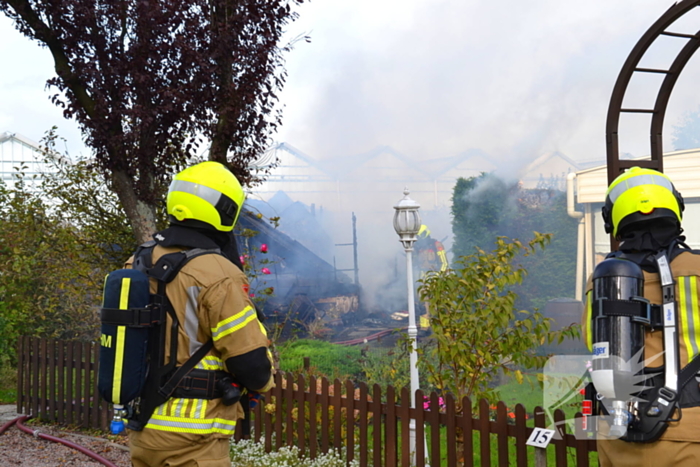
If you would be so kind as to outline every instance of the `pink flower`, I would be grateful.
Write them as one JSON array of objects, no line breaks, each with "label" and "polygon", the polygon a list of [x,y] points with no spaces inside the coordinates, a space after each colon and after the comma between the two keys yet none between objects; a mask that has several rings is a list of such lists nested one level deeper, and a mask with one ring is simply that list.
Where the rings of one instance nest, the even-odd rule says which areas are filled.
[{"label": "pink flower", "polygon": [[271,274],[271,271],[267,268],[265,267],[261,269],[261,271],[263,274],[267,274],[267,275]]},{"label": "pink flower", "polygon": [[263,253],[267,253],[268,251],[268,246],[266,244],[262,244],[260,247],[260,251]]},{"label": "pink flower", "polygon": [[240,256],[239,258],[241,263],[243,264],[241,265],[245,265],[246,263],[245,258],[244,256]]}]

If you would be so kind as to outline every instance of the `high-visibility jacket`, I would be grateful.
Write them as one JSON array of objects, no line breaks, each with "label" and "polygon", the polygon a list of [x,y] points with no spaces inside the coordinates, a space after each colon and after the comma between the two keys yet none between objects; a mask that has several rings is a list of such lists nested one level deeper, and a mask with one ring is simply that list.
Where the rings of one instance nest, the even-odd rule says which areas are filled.
[{"label": "high-visibility jacket", "polygon": [[[695,251],[683,251],[671,261],[670,266],[676,285],[675,289],[677,305],[680,367],[682,368],[700,353],[700,253]],[[691,381],[688,385],[696,402],[682,403],[682,421],[670,423],[661,439],[669,441],[681,441],[700,442],[700,392],[696,381]],[[645,335],[644,360],[651,359],[647,364],[648,367],[657,367],[663,364],[663,329],[659,328],[651,332],[648,327]],[[644,296],[653,304],[662,304],[661,286],[658,273],[644,271]],[[592,278],[589,278],[587,286],[583,320],[583,337],[590,351],[592,351],[591,319],[592,315]],[[625,443],[632,445],[637,443]]]},{"label": "high-visibility jacket", "polygon": [[[166,293],[179,319],[177,366],[182,365],[197,349],[211,338],[214,344],[212,350],[197,364],[196,368],[210,370],[226,370],[226,360],[232,357],[238,357],[261,348],[267,349],[269,342],[264,328],[257,318],[256,311],[248,295],[248,282],[242,271],[221,254],[207,254],[194,258],[183,266],[173,281],[167,284]],[[207,400],[200,399],[171,398],[156,409],[142,432],[130,431],[130,442],[143,448],[160,449],[194,443],[204,443],[217,438],[228,438],[234,433],[236,422],[243,414],[239,402],[227,407],[218,399]],[[152,258],[154,263],[164,254],[182,251],[180,247],[165,247],[158,245],[154,249]],[[265,388],[249,388],[264,391],[271,387],[272,374]],[[172,336],[168,333],[165,346],[167,354]],[[157,281],[151,280],[151,292],[156,293]],[[127,267],[131,266],[133,256],[127,263]],[[170,330],[170,317],[166,328]]]},{"label": "high-visibility jacket", "polygon": [[415,247],[418,259],[418,265],[423,273],[429,270],[445,272],[450,265],[449,264],[443,244],[439,241],[429,238],[428,238],[417,241]]}]

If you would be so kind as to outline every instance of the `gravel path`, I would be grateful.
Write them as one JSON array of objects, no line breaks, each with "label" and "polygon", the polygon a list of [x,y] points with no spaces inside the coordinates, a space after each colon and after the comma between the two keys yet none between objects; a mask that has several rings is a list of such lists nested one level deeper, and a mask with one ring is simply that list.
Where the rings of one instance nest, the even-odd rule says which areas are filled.
[{"label": "gravel path", "polygon": [[[60,444],[37,438],[21,431],[14,425],[0,436],[0,466],[51,467],[65,466],[84,467],[98,467],[104,465],[76,450]],[[107,439],[99,438],[71,432],[65,429],[54,426],[32,424],[30,428],[52,436],[62,438],[88,449],[110,461],[120,467],[130,467],[129,453],[125,446],[127,437],[120,438],[118,443],[112,443]],[[0,410],[0,426],[19,416],[14,405],[1,405]]]}]

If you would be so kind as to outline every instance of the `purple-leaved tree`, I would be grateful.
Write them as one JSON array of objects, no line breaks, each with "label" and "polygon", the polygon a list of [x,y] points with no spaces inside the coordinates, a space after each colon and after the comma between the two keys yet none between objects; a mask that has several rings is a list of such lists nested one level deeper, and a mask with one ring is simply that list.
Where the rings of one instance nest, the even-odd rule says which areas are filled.
[{"label": "purple-leaved tree", "polygon": [[171,174],[183,167],[203,144],[210,144],[209,159],[225,163],[247,186],[259,181],[259,175],[248,167],[270,145],[272,135],[282,120],[277,97],[286,80],[282,56],[290,48],[279,44],[285,28],[297,15],[293,8],[302,0],[1,0],[0,10],[14,21],[18,31],[49,49],[54,59],[56,75],[48,80],[48,87],[56,91],[50,99],[64,110],[64,117],[75,119],[106,183],[117,195],[132,226],[138,243],[147,240],[156,229],[155,212]]}]

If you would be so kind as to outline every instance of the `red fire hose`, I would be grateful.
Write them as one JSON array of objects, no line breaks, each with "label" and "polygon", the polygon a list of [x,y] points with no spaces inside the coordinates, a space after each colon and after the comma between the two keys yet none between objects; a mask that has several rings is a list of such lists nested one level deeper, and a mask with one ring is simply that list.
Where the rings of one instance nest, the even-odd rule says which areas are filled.
[{"label": "red fire hose", "polygon": [[54,437],[40,432],[39,430],[32,430],[23,425],[23,422],[31,418],[31,416],[24,415],[16,418],[6,423],[0,427],[0,435],[8,429],[14,424],[22,431],[35,437],[62,444],[68,447],[76,450],[90,457],[100,463],[108,467],[118,467],[117,465],[93,452],[81,446],[61,438]]},{"label": "red fire hose", "polygon": [[[345,345],[356,345],[366,343],[369,341],[375,340],[390,334],[396,331],[396,329],[387,329],[365,337],[363,338],[358,338],[350,340],[335,342],[332,344]],[[406,327],[402,329],[407,329]]]}]

